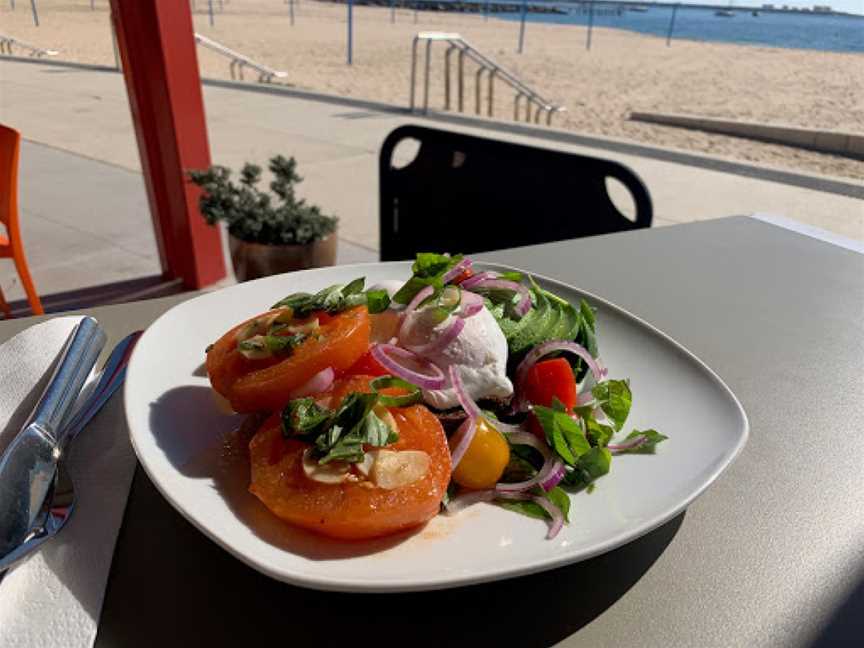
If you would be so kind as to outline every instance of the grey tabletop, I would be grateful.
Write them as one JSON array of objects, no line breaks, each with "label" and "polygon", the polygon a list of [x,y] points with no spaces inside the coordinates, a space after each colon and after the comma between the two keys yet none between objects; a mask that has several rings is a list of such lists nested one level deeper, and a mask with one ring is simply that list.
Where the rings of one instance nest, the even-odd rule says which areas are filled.
[{"label": "grey tabletop", "polygon": [[[864,591],[864,439],[859,430],[864,413],[864,255],[756,220],[741,217],[488,253],[477,257],[526,268],[596,292],[645,319],[680,341],[714,368],[740,398],[751,420],[751,439],[738,459],[701,498],[669,523],[618,550],[575,565],[519,579],[440,592],[396,595],[347,595],[304,590],[273,581],[240,563],[195,530],[161,498],[141,470],[136,475],[116,548],[96,646],[241,645],[271,641],[397,645],[630,646],[828,646],[860,638]],[[182,298],[171,298],[92,310],[114,338],[145,325]],[[0,341],[30,322],[0,324]]]}]

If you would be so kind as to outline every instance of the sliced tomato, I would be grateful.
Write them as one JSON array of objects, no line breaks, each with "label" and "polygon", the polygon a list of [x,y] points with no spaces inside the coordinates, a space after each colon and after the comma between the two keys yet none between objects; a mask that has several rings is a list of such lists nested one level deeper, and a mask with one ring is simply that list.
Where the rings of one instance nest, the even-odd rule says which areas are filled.
[{"label": "sliced tomato", "polygon": [[[436,515],[450,479],[450,456],[446,437],[438,419],[422,404],[403,408],[388,408],[399,428],[399,440],[387,448],[395,450],[420,450],[430,455],[430,467],[425,476],[416,482],[394,489],[382,489],[369,482],[344,482],[337,484],[326,484],[311,480],[305,476],[302,466],[302,455],[310,445],[283,437],[279,415],[274,415],[264,422],[250,443],[251,479],[250,491],[276,515],[287,522],[327,536],[350,540],[359,540],[387,535],[422,524]],[[336,381],[330,394],[331,406],[335,406],[348,394],[355,391],[368,391],[371,378],[358,376]]]},{"label": "sliced tomato", "polygon": [[274,411],[284,406],[290,392],[308,381],[317,373],[329,367],[338,373],[350,368],[369,348],[370,323],[367,308],[360,306],[318,321],[324,321],[315,335],[308,338],[287,356],[250,360],[239,353],[237,336],[255,317],[232,329],[216,342],[207,353],[206,365],[213,388],[230,402],[234,410],[239,412]]},{"label": "sliced tomato", "polygon": [[345,376],[362,375],[372,376],[376,377],[390,374],[390,372],[385,368],[375,359],[370,350],[365,353],[360,359],[345,372]]},{"label": "sliced tomato", "polygon": [[[532,404],[550,407],[555,399],[559,400],[569,411],[577,404],[577,387],[571,366],[563,357],[538,362],[529,369],[523,384],[525,398]],[[528,429],[541,438],[545,438],[545,434],[533,413],[528,416]]]},{"label": "sliced tomato", "polygon": [[475,273],[471,268],[467,268],[461,273],[451,281],[452,284],[457,285],[474,275]]},{"label": "sliced tomato", "polygon": [[523,384],[524,396],[530,403],[550,407],[556,398],[569,410],[575,406],[577,401],[577,387],[571,366],[563,357],[538,362],[529,369]]}]

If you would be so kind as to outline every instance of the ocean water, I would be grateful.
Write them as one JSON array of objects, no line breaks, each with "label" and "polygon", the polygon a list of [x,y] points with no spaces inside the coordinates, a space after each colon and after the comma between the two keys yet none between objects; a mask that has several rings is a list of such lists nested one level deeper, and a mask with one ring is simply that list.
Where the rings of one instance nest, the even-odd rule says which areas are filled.
[{"label": "ocean water", "polygon": [[[772,12],[760,12],[758,16],[752,16],[750,11],[732,7],[734,17],[719,17],[714,15],[714,10],[683,6],[677,8],[672,39],[682,39],[725,42],[788,48],[864,53],[864,17]],[[608,15],[610,4],[595,4],[594,26],[609,27],[666,37],[673,8],[664,6],[650,6],[646,12],[622,11],[620,15]],[[588,25],[587,3],[553,3],[559,8],[570,11],[567,15],[527,13],[525,21],[582,25]],[[520,21],[519,14],[498,14],[499,18]]]}]

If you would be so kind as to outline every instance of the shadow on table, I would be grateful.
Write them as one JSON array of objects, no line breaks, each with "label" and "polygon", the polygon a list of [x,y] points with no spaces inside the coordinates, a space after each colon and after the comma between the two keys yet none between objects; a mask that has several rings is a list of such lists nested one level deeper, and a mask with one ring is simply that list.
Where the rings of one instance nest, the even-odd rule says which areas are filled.
[{"label": "shadow on table", "polygon": [[[204,386],[184,386],[170,390],[151,405],[149,422],[158,446],[179,473],[189,478],[210,480],[215,490],[239,521],[246,525],[254,534],[269,544],[312,560],[332,560],[378,553],[401,543],[417,533],[417,529],[362,543],[342,542],[322,537],[285,524],[265,508],[261,502],[248,491],[249,475],[248,443],[264,417],[229,415],[219,410],[212,389]],[[190,411],[196,413],[193,420],[189,415]]]},{"label": "shadow on table", "polygon": [[844,601],[836,610],[819,635],[811,644],[810,648],[832,648],[838,646],[861,646],[864,633],[864,582],[864,570],[859,572],[857,584]]},{"label": "shadow on table", "polygon": [[401,594],[339,594],[302,589],[270,579],[249,568],[197,532],[160,497],[148,479],[138,471],[114,559],[96,646],[206,646],[249,645],[259,642],[287,641],[292,645],[327,644],[326,638],[380,646],[471,646],[496,644],[525,647],[548,646],[575,633],[609,608],[645,574],[673,539],[684,519],[684,513],[642,537],[614,551],[571,566],[517,579],[444,591]]}]

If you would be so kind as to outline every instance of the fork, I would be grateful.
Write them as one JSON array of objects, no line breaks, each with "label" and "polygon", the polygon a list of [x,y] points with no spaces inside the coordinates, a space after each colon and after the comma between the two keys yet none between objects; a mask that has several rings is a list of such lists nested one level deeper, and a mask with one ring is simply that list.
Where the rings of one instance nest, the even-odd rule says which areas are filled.
[{"label": "fork", "polygon": [[[101,372],[95,387],[65,426],[68,432],[63,445],[68,444],[92,419],[117,390],[124,381],[129,360],[132,350],[143,332],[137,331],[124,338],[112,351]],[[63,462],[61,461],[50,493],[46,500],[47,504],[29,537],[14,553],[18,555],[11,562],[18,562],[60,531],[73,512],[75,503],[73,485]],[[0,584],[4,578],[10,569],[0,572]]]}]

